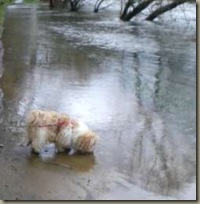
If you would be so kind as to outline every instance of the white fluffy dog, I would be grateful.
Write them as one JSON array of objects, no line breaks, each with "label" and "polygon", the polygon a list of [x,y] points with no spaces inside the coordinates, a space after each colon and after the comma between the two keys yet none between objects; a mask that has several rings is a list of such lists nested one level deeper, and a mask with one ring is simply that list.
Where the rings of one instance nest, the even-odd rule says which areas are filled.
[{"label": "white fluffy dog", "polygon": [[71,149],[73,153],[75,151],[84,153],[88,153],[92,152],[97,141],[99,137],[93,132],[83,123],[77,120],[71,119],[68,115],[51,111],[32,110],[29,114],[27,120],[27,126],[26,143],[31,145],[34,152],[39,153],[45,145],[50,143],[54,143],[58,151],[61,152],[67,149]]}]

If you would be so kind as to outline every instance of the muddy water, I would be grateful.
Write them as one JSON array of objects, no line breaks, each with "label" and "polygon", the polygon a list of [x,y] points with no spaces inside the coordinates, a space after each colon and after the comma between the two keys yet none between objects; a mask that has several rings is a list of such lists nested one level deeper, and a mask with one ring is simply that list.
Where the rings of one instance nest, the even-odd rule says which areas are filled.
[{"label": "muddy water", "polygon": [[[181,31],[150,23],[124,23],[119,21],[117,12],[103,12],[99,14],[93,14],[89,12],[69,13],[62,11],[49,11],[45,5],[39,6],[10,5],[6,11],[5,28],[2,39],[4,48],[3,63],[0,70],[0,145],[0,178],[0,198],[8,200],[19,199],[39,200],[80,199],[148,199],[195,199],[196,151],[196,48],[194,39],[184,30],[185,35],[180,35]],[[53,147],[47,147],[47,152],[41,153],[39,157],[30,153],[30,147],[20,147],[18,144],[24,133],[24,123],[27,112],[35,108],[65,112],[87,123],[101,138],[93,154],[89,155],[79,155],[55,154]]]}]

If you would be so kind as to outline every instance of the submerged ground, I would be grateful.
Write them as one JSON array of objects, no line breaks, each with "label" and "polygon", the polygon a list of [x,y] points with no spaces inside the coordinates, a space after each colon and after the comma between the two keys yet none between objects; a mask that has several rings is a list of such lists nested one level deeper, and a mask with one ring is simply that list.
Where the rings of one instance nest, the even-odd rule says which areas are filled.
[{"label": "submerged ground", "polygon": [[[70,13],[63,11],[50,11],[46,5],[34,6],[22,5],[12,5],[7,8],[5,20],[5,27],[2,39],[4,50],[3,60],[0,67],[0,198],[4,200],[39,200],[44,199],[48,200],[91,199],[131,199],[135,200],[168,199],[196,199],[196,97],[196,51],[195,28],[191,24],[195,25],[195,19],[191,19],[190,25],[184,26],[159,24],[143,22],[126,23],[119,21],[117,11],[102,12],[98,14],[84,11],[78,13]],[[27,112],[35,108],[65,112],[87,123],[90,127],[100,135],[101,139],[96,148],[94,154],[69,156],[65,153],[55,155],[51,148],[39,157],[31,154],[29,147],[20,147],[18,144],[24,133],[24,123]]]}]

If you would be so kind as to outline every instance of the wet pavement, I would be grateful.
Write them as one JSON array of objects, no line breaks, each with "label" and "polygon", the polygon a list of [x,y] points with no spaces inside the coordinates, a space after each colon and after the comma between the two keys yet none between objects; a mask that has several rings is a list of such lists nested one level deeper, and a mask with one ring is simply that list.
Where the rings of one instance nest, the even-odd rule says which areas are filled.
[{"label": "wet pavement", "polygon": [[[152,23],[124,23],[119,20],[117,11],[94,14],[86,11],[75,13],[69,13],[65,11],[49,11],[47,5],[35,6],[26,6],[22,4],[8,6],[5,21],[5,27],[2,39],[4,50],[3,61],[0,69],[0,198],[4,200],[55,200],[126,199],[139,200],[196,199],[196,67],[196,43],[192,36],[196,31],[184,30],[185,35],[180,35],[181,30],[176,30]],[[53,147],[49,147],[39,156],[31,154],[29,147],[20,147],[19,143],[24,134],[24,123],[26,115],[30,110],[36,109],[53,110],[66,113],[87,123],[101,138],[93,154],[68,156],[67,153],[55,154]]]}]

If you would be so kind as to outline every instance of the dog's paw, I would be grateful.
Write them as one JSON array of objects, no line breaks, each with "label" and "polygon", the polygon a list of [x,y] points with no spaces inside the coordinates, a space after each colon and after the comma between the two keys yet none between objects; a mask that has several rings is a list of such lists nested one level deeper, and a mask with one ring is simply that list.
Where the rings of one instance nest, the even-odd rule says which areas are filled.
[{"label": "dog's paw", "polygon": [[68,153],[69,156],[72,156],[75,152],[75,150],[74,149],[70,149],[70,151]]}]

